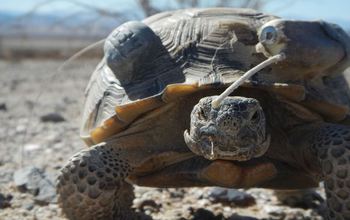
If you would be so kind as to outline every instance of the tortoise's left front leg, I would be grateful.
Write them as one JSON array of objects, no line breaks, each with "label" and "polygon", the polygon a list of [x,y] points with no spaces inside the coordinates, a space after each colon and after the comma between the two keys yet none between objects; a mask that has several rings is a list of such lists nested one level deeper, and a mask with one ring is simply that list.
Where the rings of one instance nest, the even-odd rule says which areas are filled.
[{"label": "tortoise's left front leg", "polygon": [[321,170],[321,174],[325,184],[327,198],[328,214],[328,219],[335,219],[350,220],[350,126],[346,126],[333,124],[327,124],[322,126],[313,136],[311,140],[311,152],[315,154],[320,162]]}]

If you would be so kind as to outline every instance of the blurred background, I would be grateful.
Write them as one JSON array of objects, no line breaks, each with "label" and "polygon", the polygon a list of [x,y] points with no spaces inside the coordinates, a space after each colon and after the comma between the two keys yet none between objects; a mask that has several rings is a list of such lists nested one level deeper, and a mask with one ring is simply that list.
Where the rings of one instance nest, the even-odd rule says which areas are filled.
[{"label": "blurred background", "polygon": [[[161,11],[193,7],[235,7],[252,8],[286,18],[315,20],[322,19],[339,24],[345,29],[350,31],[350,14],[347,10],[350,6],[350,2],[345,0],[283,0],[169,0],[107,0],[103,1],[85,0],[2,0],[0,8],[0,58],[45,57],[58,57],[63,58],[68,57],[81,48],[103,38],[117,26],[128,20],[139,20]],[[93,56],[92,52],[86,56]]]},{"label": "blurred background", "polygon": [[[129,20],[139,20],[161,11],[195,7],[240,7],[249,8],[291,19],[324,20],[336,23],[342,26],[346,31],[350,31],[350,1],[342,0],[124,0],[1,0],[0,5],[0,220],[20,219],[36,220],[47,219],[66,219],[60,213],[55,190],[55,178],[62,167],[72,155],[85,147],[79,136],[80,115],[83,105],[84,91],[91,74],[102,57],[102,45],[98,45],[62,68],[62,64],[78,51],[104,38],[115,28],[122,23]],[[291,219],[322,219],[325,205],[323,187],[300,198],[295,198],[282,203],[270,189],[231,190],[216,188],[164,189],[136,187],[135,192],[134,208],[138,211],[159,220],[169,219],[194,220],[212,219],[219,220]]]}]

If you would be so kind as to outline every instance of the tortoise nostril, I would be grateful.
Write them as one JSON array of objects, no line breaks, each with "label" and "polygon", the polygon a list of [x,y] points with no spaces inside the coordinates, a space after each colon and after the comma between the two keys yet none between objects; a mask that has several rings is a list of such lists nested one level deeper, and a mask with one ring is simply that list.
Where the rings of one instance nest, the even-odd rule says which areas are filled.
[{"label": "tortoise nostril", "polygon": [[203,109],[204,108],[199,108],[199,110],[197,112],[197,117],[201,120],[207,120],[207,117]]},{"label": "tortoise nostril", "polygon": [[214,126],[210,125],[209,126],[205,126],[200,128],[200,136],[203,136],[212,137],[217,135],[217,130]]}]

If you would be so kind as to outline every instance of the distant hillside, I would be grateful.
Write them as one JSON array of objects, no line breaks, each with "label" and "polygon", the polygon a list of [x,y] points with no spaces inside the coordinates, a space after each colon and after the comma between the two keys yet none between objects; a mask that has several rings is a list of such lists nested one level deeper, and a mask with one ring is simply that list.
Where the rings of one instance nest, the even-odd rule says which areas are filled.
[{"label": "distant hillside", "polygon": [[[124,21],[105,17],[94,17],[88,14],[78,14],[74,16],[69,16],[46,14],[41,14],[23,15],[7,12],[0,12],[0,58],[5,59],[39,58],[60,59],[67,59],[81,49],[105,37],[116,27]],[[102,56],[102,49],[99,47],[83,55],[86,58]]]},{"label": "distant hillside", "polygon": [[107,17],[98,17],[87,14],[65,15],[43,14],[22,15],[14,13],[0,11],[0,36],[6,37],[7,36],[15,36],[38,37],[47,36],[51,37],[74,36],[93,38],[100,38],[101,36],[105,36],[112,30],[126,19],[115,19]]}]

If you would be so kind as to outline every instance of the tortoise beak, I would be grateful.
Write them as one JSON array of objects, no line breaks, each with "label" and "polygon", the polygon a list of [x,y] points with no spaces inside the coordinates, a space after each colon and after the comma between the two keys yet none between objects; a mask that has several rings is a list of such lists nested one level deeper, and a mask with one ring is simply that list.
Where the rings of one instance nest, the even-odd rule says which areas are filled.
[{"label": "tortoise beak", "polygon": [[213,148],[213,145],[211,150],[208,149],[208,146],[200,146],[199,141],[194,140],[191,136],[187,130],[185,130],[184,135],[184,139],[186,144],[191,151],[196,154],[199,155],[203,156],[208,159],[211,160],[217,159],[217,155]]},{"label": "tortoise beak", "polygon": [[195,141],[190,135],[187,129],[186,131],[185,129],[184,134],[184,140],[186,144],[192,152],[198,155],[202,154],[201,153],[200,148],[197,143],[199,142],[197,141]]}]

